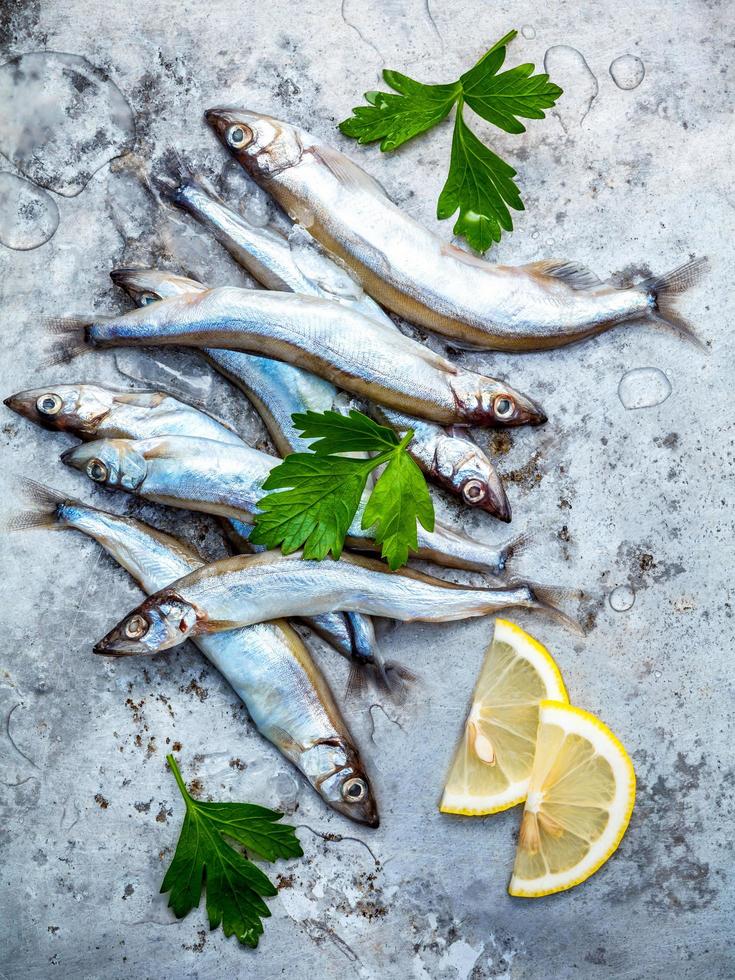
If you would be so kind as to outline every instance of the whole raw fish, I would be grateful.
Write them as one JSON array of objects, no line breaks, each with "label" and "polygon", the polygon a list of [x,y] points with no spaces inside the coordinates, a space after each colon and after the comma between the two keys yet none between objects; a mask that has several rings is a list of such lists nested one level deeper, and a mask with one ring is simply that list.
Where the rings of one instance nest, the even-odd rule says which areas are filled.
[{"label": "whole raw fish", "polygon": [[536,404],[501,381],[461,369],[435,352],[383,324],[333,300],[298,294],[220,286],[202,293],[169,298],[114,317],[56,323],[56,330],[77,332],[84,325],[86,343],[96,347],[143,346],[178,346],[247,351],[292,363],[348,391],[397,410],[445,424],[511,425],[540,424],[547,418]]},{"label": "whole raw fish", "polygon": [[189,637],[219,632],[276,618],[307,615],[342,609],[407,621],[445,622],[487,615],[508,607],[545,610],[566,618],[527,583],[495,588],[480,588],[452,584],[412,570],[389,571],[381,562],[353,555],[344,555],[339,560],[305,561],[299,552],[287,556],[275,550],[261,554],[224,559],[198,569],[147,599],[95,646],[96,653],[119,655],[153,653],[176,646]]},{"label": "whole raw fish", "polygon": [[559,347],[631,320],[661,320],[688,331],[676,310],[676,296],[697,281],[704,269],[704,260],[694,260],[661,277],[653,277],[628,288],[615,288],[578,263],[554,259],[518,266],[494,265],[444,242],[394,205],[380,184],[345,155],[298,127],[257,112],[232,107],[207,110],[206,119],[223,144],[280,206],[353,271],[367,292],[383,305],[409,320],[471,346],[514,351]]},{"label": "whole raw fish", "polygon": [[[227,425],[197,408],[159,391],[119,391],[95,384],[54,384],[42,388],[23,391],[4,399],[4,403],[16,413],[48,429],[68,432],[83,440],[132,439],[178,435],[207,438],[226,445],[246,446],[240,436]],[[332,613],[306,620],[307,625],[353,663],[356,668],[367,666],[375,669],[376,678],[384,680],[400,694],[400,678],[411,676],[400,665],[383,662],[379,654],[372,624],[358,614]],[[351,687],[358,687],[364,679],[358,671],[351,674]],[[169,280],[168,288],[173,290],[176,282]]]},{"label": "whole raw fish", "polygon": [[[304,229],[299,228],[287,238],[276,230],[256,226],[210,193],[200,180],[181,167],[175,184],[167,193],[177,205],[190,213],[215,236],[246,270],[268,288],[331,297],[355,308],[395,329],[393,322],[332,257],[328,255]],[[415,433],[407,451],[429,477],[448,491],[457,495],[469,506],[481,508],[507,522],[511,519],[510,505],[501,481],[489,459],[471,438],[455,431],[450,434],[437,424],[413,418],[386,408],[380,408],[381,420],[403,436],[410,427]],[[264,391],[262,386],[249,385],[248,393]],[[112,273],[113,280],[124,285],[118,273]]]},{"label": "whole raw fish", "polygon": [[21,391],[4,399],[4,404],[19,415],[47,429],[68,432],[82,439],[127,438],[136,439],[164,435],[182,435],[210,439],[229,444],[242,444],[242,439],[234,429],[200,409],[192,406],[164,392],[147,390],[118,390],[96,384],[82,383],[57,383],[39,388]]},{"label": "whole raw fish", "polygon": [[[210,440],[174,436],[140,440],[99,440],[86,443],[63,452],[62,461],[85,474],[95,482],[136,494],[152,502],[250,522],[259,511],[258,504],[264,494],[263,484],[279,460],[246,445],[226,445]],[[418,527],[418,549],[412,556],[447,566],[479,571],[492,576],[502,575],[509,559],[523,543],[523,538],[518,538],[499,546],[478,542],[435,521],[434,531],[430,532]],[[345,542],[352,549],[375,551],[377,547],[369,531],[361,528],[361,514],[357,513]]]},{"label": "whole raw fish", "polygon": [[[359,752],[325,680],[299,636],[285,621],[278,620],[193,639],[203,654],[222,673],[243,701],[259,732],[276,746],[302,773],[328,805],[353,820],[375,827],[379,824],[377,804]],[[203,560],[190,546],[137,520],[109,514],[29,482],[28,488],[41,508],[14,521],[14,529],[28,527],[73,528],[93,538],[124,567],[147,594],[155,593],[187,573],[205,566]]]}]

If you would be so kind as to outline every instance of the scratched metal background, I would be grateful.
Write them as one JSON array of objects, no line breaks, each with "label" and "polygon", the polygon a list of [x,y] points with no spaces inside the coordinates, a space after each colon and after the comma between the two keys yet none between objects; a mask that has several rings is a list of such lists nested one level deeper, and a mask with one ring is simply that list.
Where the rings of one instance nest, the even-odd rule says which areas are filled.
[{"label": "scratched metal background", "polygon": [[[510,486],[516,528],[534,536],[521,570],[541,580],[587,589],[583,641],[540,619],[521,618],[556,654],[574,701],[604,717],[631,750],[640,782],[636,811],[618,855],[591,881],[569,894],[527,904],[506,895],[519,812],[476,820],[446,818],[436,811],[438,794],[492,623],[382,628],[386,654],[413,667],[422,677],[405,708],[358,699],[346,711],[375,772],[383,821],[376,833],[352,826],[326,809],[252,729],[231,690],[190,648],[147,662],[108,662],[91,655],[91,645],[137,598],[124,573],[80,535],[42,533],[2,538],[3,629],[0,665],[0,931],[0,975],[5,978],[355,977],[372,978],[732,977],[732,747],[725,707],[732,703],[732,329],[729,305],[733,254],[732,5],[690,0],[657,5],[601,0],[585,4],[422,0],[232,3],[4,0],[1,44],[5,57],[42,49],[83,55],[108,73],[133,109],[137,131],[132,153],[97,172],[78,196],[46,198],[26,186],[20,214],[12,209],[19,185],[5,176],[0,237],[44,238],[59,211],[59,228],[45,245],[23,252],[0,245],[1,394],[55,379],[125,383],[112,354],[86,357],[63,369],[44,366],[41,315],[120,306],[106,275],[115,264],[156,262],[221,283],[245,280],[231,262],[184,218],[157,204],[145,186],[170,146],[180,148],[230,196],[244,189],[201,121],[202,108],[225,100],[289,117],[347,149],[383,182],[407,211],[431,226],[450,144],[446,126],[390,157],[346,143],[334,130],[385,65],[434,81],[450,80],[511,26],[525,29],[511,51],[511,62],[549,60],[568,93],[557,112],[519,138],[492,133],[493,145],[518,168],[527,208],[493,257],[518,264],[553,255],[580,259],[605,276],[638,277],[672,267],[690,255],[710,254],[711,277],[682,304],[711,350],[706,354],[666,331],[636,324],[566,351],[521,357],[467,353],[465,363],[490,366],[543,398],[550,424],[491,443]],[[207,929],[202,910],[177,923],[157,893],[183,810],[163,755],[177,741],[184,773],[205,797],[255,800],[286,809],[300,826],[305,858],[276,868],[281,888],[259,950],[253,953]],[[57,461],[67,441],[3,413],[2,508],[16,509],[15,477],[23,474],[183,530],[216,553],[219,539],[207,522],[163,514],[91,488]],[[264,434],[244,400],[185,356],[152,365],[139,355],[120,364],[128,374],[161,378],[207,403],[256,440]],[[616,390],[624,372],[654,366],[667,374],[674,392],[657,407],[626,412]],[[104,135],[67,159],[66,180],[104,140],[108,121],[93,94],[75,125]],[[609,71],[612,61],[627,54],[641,59],[646,75],[636,89],[619,88]],[[502,534],[490,519],[445,506],[450,518],[489,540]],[[635,603],[628,612],[613,612],[607,595],[621,583],[635,589]],[[324,649],[320,659],[338,691],[346,680],[343,663]],[[58,148],[38,151],[54,185]]]}]

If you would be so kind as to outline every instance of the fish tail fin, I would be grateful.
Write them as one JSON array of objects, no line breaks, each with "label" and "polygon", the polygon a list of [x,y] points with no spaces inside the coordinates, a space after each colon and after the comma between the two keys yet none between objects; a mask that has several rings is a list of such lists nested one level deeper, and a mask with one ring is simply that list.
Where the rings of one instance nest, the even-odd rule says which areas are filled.
[{"label": "fish tail fin", "polygon": [[580,636],[585,635],[583,627],[577,619],[564,611],[559,604],[575,599],[581,599],[581,591],[569,588],[533,584],[528,586],[531,598],[530,608],[538,609],[546,612],[559,623],[567,627]]},{"label": "fish tail fin", "polygon": [[350,663],[350,668],[347,682],[345,690],[345,699],[349,700],[361,693],[365,690],[367,683],[367,676],[366,671],[368,666],[367,662],[361,660],[353,659]]},{"label": "fish tail fin", "polygon": [[220,200],[219,196],[211,184],[200,175],[196,174],[188,162],[177,148],[171,148],[163,157],[163,172],[152,178],[156,189],[165,200],[185,210],[189,209],[186,191],[193,188],[201,190],[211,197]]},{"label": "fish tail fin", "polygon": [[650,315],[654,320],[665,323],[685,336],[701,348],[706,347],[694,329],[679,312],[677,306],[677,297],[701,281],[708,269],[709,263],[707,257],[698,257],[687,262],[661,276],[648,278],[637,285],[637,288],[644,292],[648,298]]},{"label": "fish tail fin", "polygon": [[523,553],[528,546],[531,540],[531,536],[528,532],[524,532],[509,541],[500,548],[500,552],[499,571],[502,573],[506,571],[509,563]]},{"label": "fish tail fin", "polygon": [[19,487],[21,494],[31,506],[29,509],[12,514],[1,527],[4,532],[15,532],[36,529],[44,529],[61,530],[67,526],[60,515],[60,506],[69,501],[68,497],[53,489],[28,478],[20,478]]},{"label": "fish tail fin", "polygon": [[94,322],[99,322],[106,318],[80,317],[49,317],[41,319],[42,325],[46,333],[55,339],[46,348],[43,363],[48,366],[67,364],[77,356],[90,350],[90,346],[88,338],[88,329]]},{"label": "fish tail fin", "polygon": [[406,667],[395,661],[386,661],[380,664],[380,669],[377,673],[379,685],[397,705],[403,705],[407,699],[410,685],[417,680],[417,675]]}]

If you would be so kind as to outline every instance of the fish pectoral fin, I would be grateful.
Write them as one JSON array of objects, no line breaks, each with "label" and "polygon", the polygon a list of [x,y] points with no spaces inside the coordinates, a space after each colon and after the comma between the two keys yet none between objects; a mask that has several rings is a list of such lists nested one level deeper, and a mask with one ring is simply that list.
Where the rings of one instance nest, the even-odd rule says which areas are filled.
[{"label": "fish pectoral fin", "polygon": [[564,282],[574,290],[585,290],[592,289],[602,284],[602,280],[589,268],[577,262],[558,259],[550,259],[528,264],[522,267],[534,276],[541,277],[554,278]]},{"label": "fish pectoral fin", "polygon": [[308,147],[308,152],[321,162],[335,177],[343,187],[354,189],[364,189],[383,197],[390,198],[384,187],[373,177],[339,151],[329,146],[321,144]]}]

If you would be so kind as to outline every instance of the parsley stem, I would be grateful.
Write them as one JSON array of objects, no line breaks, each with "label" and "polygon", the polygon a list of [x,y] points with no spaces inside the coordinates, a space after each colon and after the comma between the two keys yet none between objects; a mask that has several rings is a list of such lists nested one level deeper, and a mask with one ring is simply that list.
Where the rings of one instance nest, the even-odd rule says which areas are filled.
[{"label": "parsley stem", "polygon": [[166,760],[175,778],[181,793],[188,806],[189,793],[184,782],[173,754],[167,754]]}]

